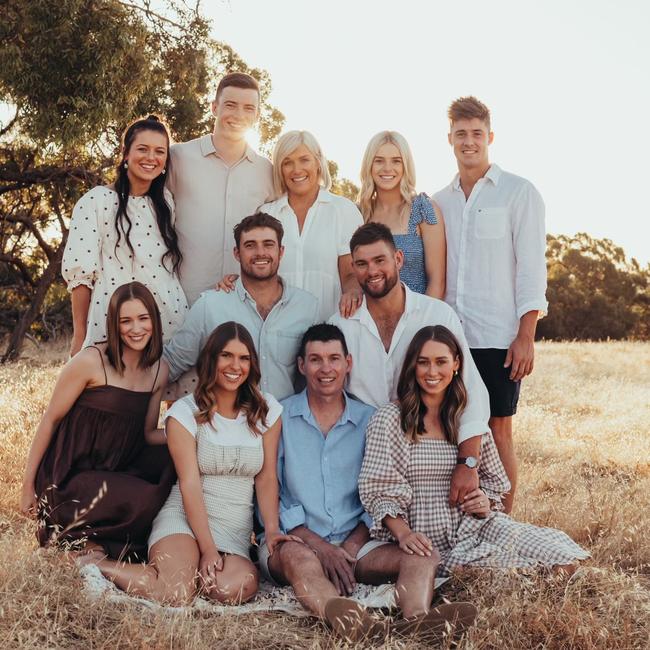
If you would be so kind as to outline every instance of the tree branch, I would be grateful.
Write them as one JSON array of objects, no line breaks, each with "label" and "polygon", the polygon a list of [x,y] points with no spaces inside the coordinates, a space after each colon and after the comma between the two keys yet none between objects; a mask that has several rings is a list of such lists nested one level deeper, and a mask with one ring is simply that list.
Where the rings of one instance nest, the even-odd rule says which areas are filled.
[{"label": "tree branch", "polygon": [[19,112],[19,107],[16,107],[16,112],[13,118],[10,120],[8,124],[0,129],[0,137],[4,136],[7,133],[11,130],[17,121],[18,120]]},{"label": "tree branch", "polygon": [[0,261],[15,267],[20,274],[25,283],[29,284],[32,288],[36,285],[30,274],[28,268],[24,262],[20,259],[10,255],[4,253],[0,253]]}]

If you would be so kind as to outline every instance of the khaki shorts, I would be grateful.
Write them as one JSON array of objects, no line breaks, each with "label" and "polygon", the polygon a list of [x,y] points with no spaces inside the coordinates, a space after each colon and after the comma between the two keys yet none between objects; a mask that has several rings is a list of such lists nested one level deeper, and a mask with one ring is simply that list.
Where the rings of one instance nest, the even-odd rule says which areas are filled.
[{"label": "khaki shorts", "polygon": [[[276,586],[281,586],[271,575],[268,567],[269,551],[266,543],[265,542],[259,547],[258,554],[259,567],[264,579]],[[381,546],[392,543],[387,541],[377,540],[369,540],[357,551],[356,560],[358,561],[372,551]],[[333,542],[332,544],[339,547],[343,542]]]}]

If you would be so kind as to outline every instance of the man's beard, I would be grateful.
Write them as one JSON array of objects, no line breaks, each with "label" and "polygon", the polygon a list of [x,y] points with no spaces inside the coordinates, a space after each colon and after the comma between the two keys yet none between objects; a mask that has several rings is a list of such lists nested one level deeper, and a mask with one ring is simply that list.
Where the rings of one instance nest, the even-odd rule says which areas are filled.
[{"label": "man's beard", "polygon": [[399,274],[397,272],[389,277],[384,273],[385,280],[382,288],[375,290],[370,287],[367,281],[362,286],[363,292],[368,296],[375,299],[379,299],[385,297],[394,288],[398,281]]},{"label": "man's beard", "polygon": [[240,264],[241,276],[252,280],[268,280],[277,276],[279,266],[279,262],[275,262],[271,259],[269,265],[264,269],[256,269],[253,263],[247,264]]}]

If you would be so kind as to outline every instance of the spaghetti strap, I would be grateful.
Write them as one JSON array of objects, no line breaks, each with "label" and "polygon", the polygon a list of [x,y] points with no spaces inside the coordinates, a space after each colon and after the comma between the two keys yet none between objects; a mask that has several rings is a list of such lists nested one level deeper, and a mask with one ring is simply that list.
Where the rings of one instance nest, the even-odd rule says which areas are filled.
[{"label": "spaghetti strap", "polygon": [[153,384],[151,389],[151,393],[154,390],[158,376],[160,368],[162,356],[158,361],[158,366],[156,372],[156,373]]},{"label": "spaghetti strap", "polygon": [[103,358],[103,354],[99,348],[93,345],[88,346],[88,347],[96,349],[100,357],[105,378],[105,385],[108,385],[107,376],[106,370]]}]

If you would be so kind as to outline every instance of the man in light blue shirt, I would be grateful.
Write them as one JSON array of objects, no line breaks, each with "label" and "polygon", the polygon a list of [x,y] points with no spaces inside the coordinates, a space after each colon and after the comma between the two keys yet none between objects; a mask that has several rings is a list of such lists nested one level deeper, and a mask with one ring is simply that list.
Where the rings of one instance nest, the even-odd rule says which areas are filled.
[{"label": "man in light blue shirt", "polygon": [[[265,213],[257,213],[242,220],[234,229],[235,243],[234,255],[240,264],[241,273],[232,292],[210,290],[203,292],[191,308],[181,329],[177,331],[164,349],[164,357],[170,368],[170,380],[174,381],[194,367],[205,342],[215,328],[226,321],[234,321],[244,325],[254,339],[261,366],[261,389],[279,399],[292,395],[296,356],[302,335],[308,327],[318,321],[318,301],[313,295],[303,290],[285,285],[278,274],[278,267],[284,251],[282,244],[283,226],[278,220]],[[194,390],[196,378],[192,371],[182,378],[175,393],[177,398]]]},{"label": "man in light blue shirt", "polygon": [[[359,499],[358,480],[363,458],[366,427],[375,409],[348,396],[342,388],[353,363],[343,334],[337,326],[323,323],[310,327],[302,337],[297,366],[306,379],[306,390],[283,401],[282,434],[278,455],[278,479],[280,483],[280,523],[283,530],[303,541],[282,542],[271,557],[264,543],[259,550],[260,566],[266,577],[279,584],[290,584],[300,602],[315,615],[328,621],[337,632],[350,641],[386,634],[389,621],[373,617],[357,602],[345,597],[351,594],[358,581],[376,585],[397,580],[397,597],[405,618],[396,625],[397,630],[444,628],[445,622],[456,624],[467,615],[468,604],[445,605],[430,611],[438,554],[433,550],[427,555],[409,555],[393,543],[370,539],[368,526],[372,524]],[[469,605],[469,617],[472,621],[476,610]]]}]

